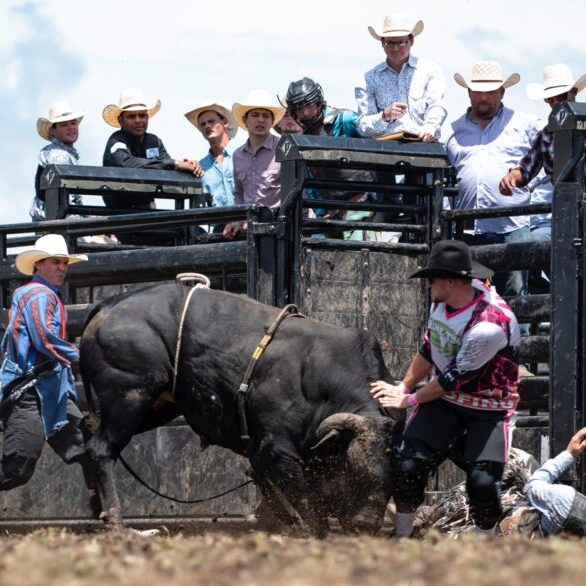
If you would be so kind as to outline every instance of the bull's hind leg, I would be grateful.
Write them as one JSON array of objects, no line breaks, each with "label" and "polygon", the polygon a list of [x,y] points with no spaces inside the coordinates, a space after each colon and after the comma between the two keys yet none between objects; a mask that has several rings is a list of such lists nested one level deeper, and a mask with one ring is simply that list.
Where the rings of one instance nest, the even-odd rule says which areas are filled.
[{"label": "bull's hind leg", "polygon": [[122,524],[122,515],[120,502],[114,479],[114,465],[121,452],[125,448],[140,425],[145,415],[150,409],[151,401],[147,392],[143,389],[134,389],[119,393],[125,398],[108,405],[101,404],[101,418],[99,431],[89,440],[87,447],[88,452],[96,465],[98,486],[102,508],[102,518],[109,525],[119,528]]}]

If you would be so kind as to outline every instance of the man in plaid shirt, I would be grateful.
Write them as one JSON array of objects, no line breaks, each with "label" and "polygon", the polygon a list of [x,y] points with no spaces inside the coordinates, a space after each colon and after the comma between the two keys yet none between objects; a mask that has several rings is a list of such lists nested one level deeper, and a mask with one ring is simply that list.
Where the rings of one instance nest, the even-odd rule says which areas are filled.
[{"label": "man in plaid shirt", "polygon": [[[510,169],[509,173],[502,178],[499,185],[500,192],[504,195],[509,196],[513,195],[513,188],[524,186],[539,173],[541,169],[551,178],[553,171],[553,135],[546,127],[537,134],[531,147],[516,166]],[[564,64],[558,64],[545,67],[543,75],[544,84],[528,84],[527,93],[530,99],[543,99],[552,109],[559,103],[570,101],[575,101],[577,93],[586,87],[586,73],[575,79],[570,68]]]}]

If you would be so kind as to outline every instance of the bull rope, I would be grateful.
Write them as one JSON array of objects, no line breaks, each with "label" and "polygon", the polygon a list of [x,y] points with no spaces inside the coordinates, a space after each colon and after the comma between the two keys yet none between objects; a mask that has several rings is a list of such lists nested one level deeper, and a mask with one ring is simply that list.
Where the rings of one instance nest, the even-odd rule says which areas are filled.
[{"label": "bull rope", "polygon": [[173,373],[173,383],[171,393],[172,398],[176,388],[178,368],[184,324],[189,304],[192,296],[196,289],[201,288],[210,288],[210,279],[205,275],[197,273],[181,273],[176,276],[176,281],[180,283],[195,282],[197,283],[190,289],[184,304],[179,326],[177,337]]}]

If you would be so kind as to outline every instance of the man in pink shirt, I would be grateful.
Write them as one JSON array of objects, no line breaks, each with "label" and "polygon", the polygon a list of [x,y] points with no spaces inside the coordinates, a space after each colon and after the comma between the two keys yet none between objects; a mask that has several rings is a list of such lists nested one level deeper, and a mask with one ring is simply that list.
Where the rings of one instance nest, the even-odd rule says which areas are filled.
[{"label": "man in pink shirt", "polygon": [[[280,121],[286,111],[283,107],[275,104],[270,94],[263,90],[252,90],[244,103],[235,103],[232,108],[232,114],[237,124],[248,132],[248,139],[243,145],[234,151],[233,159],[235,184],[234,197],[235,204],[255,204],[276,208],[280,203],[280,163],[275,161],[275,153],[279,138],[270,132],[271,128]],[[233,238],[242,230],[246,229],[246,223],[235,222],[227,225],[224,230],[224,236],[229,239]]]}]

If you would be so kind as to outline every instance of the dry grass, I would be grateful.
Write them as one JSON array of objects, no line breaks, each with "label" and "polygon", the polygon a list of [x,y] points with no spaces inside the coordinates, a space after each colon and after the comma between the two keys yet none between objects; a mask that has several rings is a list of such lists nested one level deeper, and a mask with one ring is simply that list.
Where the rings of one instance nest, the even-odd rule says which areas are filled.
[{"label": "dry grass", "polygon": [[0,538],[0,584],[11,586],[83,585],[168,586],[226,585],[267,586],[286,584],[296,586],[339,586],[343,584],[408,586],[452,584],[478,586],[497,584],[539,586],[582,583],[586,570],[584,543],[576,539],[559,538],[531,541],[522,537],[488,539],[466,534],[456,541],[433,533],[424,540],[397,540],[380,537],[350,537],[334,535],[324,540],[286,537],[258,532],[226,533],[212,531],[190,536],[180,535],[147,538],[125,532],[112,533],[76,534],[65,530],[47,529],[24,535],[5,535]]}]

